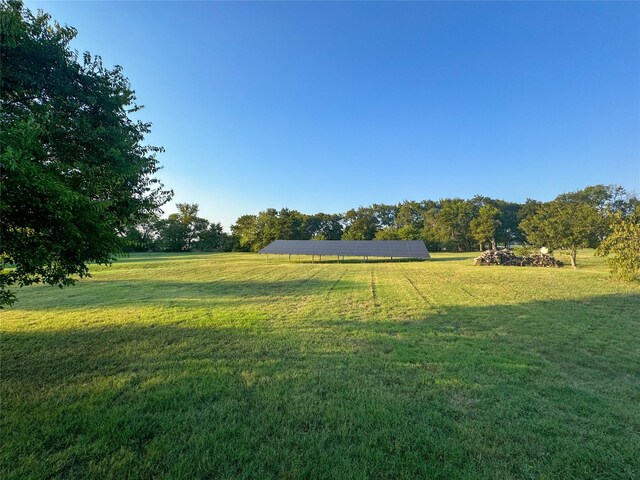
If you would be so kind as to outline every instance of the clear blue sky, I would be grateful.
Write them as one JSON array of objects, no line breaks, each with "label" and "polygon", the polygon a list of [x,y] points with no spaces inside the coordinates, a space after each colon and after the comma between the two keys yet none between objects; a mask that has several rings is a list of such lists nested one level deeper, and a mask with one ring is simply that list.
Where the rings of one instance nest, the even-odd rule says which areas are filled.
[{"label": "clear blue sky", "polygon": [[142,117],[155,125],[149,142],[164,146],[162,180],[176,192],[175,201],[200,203],[202,216],[229,226],[241,214],[285,206],[305,212],[340,212],[361,205],[479,194],[516,201],[531,197],[547,201],[557,194],[597,183],[617,183],[640,193],[640,3],[360,3],[58,2],[29,1],[26,6],[48,10],[56,20],[79,29],[74,48],[102,55],[106,65],[121,64],[145,107]]}]

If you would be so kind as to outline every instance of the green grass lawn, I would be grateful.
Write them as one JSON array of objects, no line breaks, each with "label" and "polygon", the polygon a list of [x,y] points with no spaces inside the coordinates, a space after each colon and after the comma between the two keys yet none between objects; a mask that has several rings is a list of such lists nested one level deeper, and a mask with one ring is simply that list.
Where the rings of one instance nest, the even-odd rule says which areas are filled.
[{"label": "green grass lawn", "polygon": [[602,259],[583,251],[579,270],[472,266],[473,254],[436,254],[432,262],[312,263],[248,254],[165,254],[130,256],[107,268],[93,267],[93,277],[65,290],[39,286],[19,290],[19,303],[1,313],[0,477],[4,479],[56,478],[171,479],[280,478],[587,479],[640,478],[640,286],[611,281]]}]

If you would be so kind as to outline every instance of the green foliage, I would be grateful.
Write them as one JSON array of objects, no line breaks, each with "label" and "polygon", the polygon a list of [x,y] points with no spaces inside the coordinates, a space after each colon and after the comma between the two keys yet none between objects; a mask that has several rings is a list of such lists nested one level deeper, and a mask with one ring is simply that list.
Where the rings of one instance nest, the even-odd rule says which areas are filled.
[{"label": "green foliage", "polygon": [[344,220],[346,227],[343,235],[343,239],[348,240],[373,240],[379,228],[379,221],[372,207],[360,207],[357,209],[352,209],[346,212],[344,216]]},{"label": "green foliage", "polygon": [[538,207],[535,213],[521,222],[520,227],[526,235],[528,243],[540,247],[545,246],[552,250],[561,249],[567,250],[571,258],[572,267],[576,268],[576,253],[579,248],[591,247],[598,242],[598,234],[602,231],[603,218],[595,207],[586,203],[563,200],[554,200]]},{"label": "green foliage", "polygon": [[377,220],[379,227],[383,229],[392,227],[397,225],[398,219],[399,206],[394,205],[380,204],[374,204],[370,207],[373,213]]},{"label": "green foliage", "polygon": [[193,247],[194,243],[198,243],[202,236],[207,237],[207,243],[202,244],[208,247],[214,241],[215,232],[209,231],[209,221],[198,216],[199,208],[199,204],[178,203],[176,205],[178,212],[169,216],[167,219],[163,219],[157,222],[155,226],[157,238],[156,243],[156,247],[160,250],[172,252],[185,251],[191,251]]},{"label": "green foliage", "polygon": [[375,240],[400,240],[399,229],[394,227],[386,228],[377,231],[375,235]]},{"label": "green foliage", "polygon": [[539,201],[533,199],[527,198],[524,204],[521,205],[516,215],[518,223],[520,223],[524,220],[534,215],[542,205],[543,203]]},{"label": "green foliage", "polygon": [[480,244],[480,250],[484,250],[484,244],[490,241],[492,250],[496,248],[495,239],[496,230],[500,223],[498,219],[500,212],[496,207],[487,204],[480,207],[478,216],[472,219],[470,223],[470,229],[472,237]]},{"label": "green foliage", "polygon": [[463,251],[467,251],[471,250],[474,243],[470,233],[470,223],[475,214],[475,209],[474,204],[470,201],[457,198],[455,199],[446,199],[440,200],[439,205],[432,219],[433,223],[425,222],[425,229],[432,229],[432,232],[425,232],[425,236],[436,238],[446,250]]},{"label": "green foliage", "polygon": [[[310,215],[287,209],[268,209],[256,215],[243,215],[232,227],[236,250],[256,251],[277,239],[372,240],[405,240],[422,239],[430,251],[467,251],[476,249],[479,243],[491,242],[493,246],[501,244],[508,248],[512,242],[524,242],[524,235],[519,226],[520,222],[534,215],[542,206],[541,202],[528,199],[525,205],[478,195],[469,200],[457,198],[434,201],[404,201],[396,205],[376,204],[347,211],[344,215],[319,213]],[[596,186],[587,188],[582,191],[564,194],[558,198],[565,203],[585,203],[587,199],[601,218],[606,219],[612,209],[627,209],[637,201],[618,186]],[[602,228],[608,224],[605,219],[594,237],[592,244],[604,236]],[[601,191],[608,192],[606,197]]]},{"label": "green foliage", "polygon": [[252,250],[253,245],[258,242],[256,226],[257,220],[257,215],[243,215],[237,219],[235,224],[231,226],[232,235],[238,239],[238,246],[237,250],[244,251],[248,251]]},{"label": "green foliage", "polygon": [[597,254],[603,256],[607,256],[607,263],[613,276],[620,279],[628,281],[637,280],[640,276],[640,206],[636,205],[635,210],[628,215],[623,215],[620,211],[616,214],[615,219],[610,225],[611,231],[598,248]]},{"label": "green foliage", "polygon": [[108,265],[124,245],[127,229],[148,217],[171,196],[153,176],[159,168],[156,154],[163,149],[143,144],[144,137],[150,130],[150,124],[131,120],[129,114],[139,110],[134,93],[120,67],[107,69],[99,58],[86,53],[81,58],[69,45],[77,32],[71,27],[58,25],[45,13],[32,14],[16,0],[0,4],[0,57],[2,68],[0,91],[1,110],[0,117],[0,236],[2,240],[0,264],[0,304],[12,303],[11,286],[43,282],[61,287],[76,282],[72,276],[87,277],[89,261]]},{"label": "green foliage", "polygon": [[305,221],[306,238],[322,239],[327,240],[341,240],[343,231],[342,220],[342,216],[338,214],[332,214],[318,213],[313,215],[305,215]]},{"label": "green foliage", "polygon": [[224,232],[221,223],[211,223],[207,229],[199,233],[198,240],[196,244],[195,249],[199,251],[231,251],[232,247],[229,236]]},{"label": "green foliage", "polygon": [[525,257],[523,256],[535,255],[540,253],[539,249],[531,246],[529,245],[519,245],[513,248],[513,252],[518,256]]}]

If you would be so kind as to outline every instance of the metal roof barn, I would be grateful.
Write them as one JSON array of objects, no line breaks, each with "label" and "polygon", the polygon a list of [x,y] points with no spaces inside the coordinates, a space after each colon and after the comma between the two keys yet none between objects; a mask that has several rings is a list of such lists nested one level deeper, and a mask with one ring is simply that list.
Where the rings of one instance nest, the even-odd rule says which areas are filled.
[{"label": "metal roof barn", "polygon": [[429,259],[430,255],[422,240],[276,240],[258,252],[262,254],[289,254],[343,256],[374,257],[409,258]]}]

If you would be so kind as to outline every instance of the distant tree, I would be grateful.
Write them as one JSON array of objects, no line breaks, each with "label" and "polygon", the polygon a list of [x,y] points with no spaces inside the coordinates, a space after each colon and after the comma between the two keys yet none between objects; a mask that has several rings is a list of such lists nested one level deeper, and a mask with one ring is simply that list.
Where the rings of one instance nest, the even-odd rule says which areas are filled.
[{"label": "distant tree", "polygon": [[571,259],[572,266],[576,268],[577,249],[594,246],[597,242],[603,219],[595,207],[586,203],[561,200],[554,200],[538,207],[535,214],[531,215],[520,223],[520,227],[525,234],[528,242],[538,247],[545,246],[553,250],[564,249],[568,251]]},{"label": "distant tree", "polygon": [[496,230],[500,223],[498,219],[500,212],[497,208],[489,204],[487,204],[480,207],[478,216],[471,220],[470,225],[471,234],[475,240],[479,243],[480,250],[484,250],[484,244],[489,241],[492,249],[496,250],[496,245],[495,238]]},{"label": "distant tree", "polygon": [[586,187],[583,189],[558,195],[556,200],[564,202],[584,203],[593,207],[603,214],[614,214],[619,213],[623,215],[630,214],[637,203],[637,199],[629,194],[622,186],[616,185],[595,185]]},{"label": "distant tree", "polygon": [[352,209],[346,212],[344,216],[344,221],[346,225],[345,230],[343,235],[343,239],[348,240],[370,240],[374,239],[379,226],[378,220],[372,208],[368,207],[360,207],[356,210]]},{"label": "distant tree", "polygon": [[407,225],[399,228],[395,227],[385,228],[377,231],[375,235],[375,240],[415,240],[420,239],[421,235],[421,231],[411,225]]},{"label": "distant tree", "polygon": [[185,251],[187,247],[187,237],[189,233],[187,225],[180,221],[179,215],[174,213],[168,216],[168,218],[159,220],[156,225],[156,229],[158,237],[156,243],[158,249],[162,251],[176,252]]},{"label": "distant tree", "polygon": [[396,227],[391,227],[387,228],[384,228],[376,232],[375,237],[376,240],[400,240],[400,236]]},{"label": "distant tree", "polygon": [[253,245],[257,243],[257,215],[243,215],[236,220],[235,224],[231,226],[232,235],[237,239],[237,246],[240,250],[249,251],[254,250]]},{"label": "distant tree", "polygon": [[394,226],[396,221],[397,210],[397,206],[393,205],[381,204],[374,204],[370,207],[377,220],[377,223],[380,228],[388,228]]},{"label": "distant tree", "polygon": [[135,226],[131,226],[126,228],[123,234],[124,240],[122,251],[127,253],[132,252],[143,252],[148,250],[145,247],[141,232]]},{"label": "distant tree", "polygon": [[615,213],[615,219],[611,222],[610,227],[611,231],[598,248],[596,253],[601,256],[607,256],[606,260],[611,271],[612,275],[620,279],[630,281],[638,279],[640,275],[640,206],[636,205],[631,213],[625,216],[623,212],[619,211]]},{"label": "distant tree", "polygon": [[184,225],[185,229],[185,245],[182,249],[189,251],[192,249],[192,244],[199,239],[199,237],[202,233],[206,232],[209,226],[209,221],[198,216],[199,208],[199,204],[177,203],[176,206],[178,210],[177,217],[177,221]]},{"label": "distant tree", "polygon": [[277,214],[275,225],[274,239],[293,240],[301,240],[311,238],[305,228],[306,216],[295,210],[283,208]]},{"label": "distant tree", "polygon": [[534,215],[543,204],[542,202],[533,199],[527,198],[525,202],[519,209],[516,215],[517,220],[519,224],[524,220]]},{"label": "distant tree", "polygon": [[629,194],[623,187],[616,185],[597,185],[593,186],[589,186],[577,191],[560,194],[555,200],[570,203],[579,203],[586,204],[596,209],[603,219],[599,224],[599,229],[596,233],[597,240],[601,242],[609,233],[610,227],[613,222],[617,222],[620,216],[625,216],[630,214],[638,203],[638,199],[634,196]]},{"label": "distant tree", "polygon": [[342,223],[342,216],[338,214],[333,214],[317,213],[317,214],[306,216],[304,228],[307,233],[307,238],[322,240],[340,240],[342,237],[343,228]]},{"label": "distant tree", "polygon": [[498,218],[499,224],[496,229],[495,238],[496,238],[496,242],[504,244],[505,248],[510,248],[510,244],[515,241],[523,241],[524,237],[518,226],[519,224],[518,215],[522,205],[517,203],[498,200],[495,205],[500,211]]},{"label": "distant tree", "polygon": [[229,236],[225,233],[221,224],[219,223],[210,223],[209,228],[201,232],[200,232],[198,240],[195,246],[196,249],[202,251],[217,251],[224,250],[231,247],[229,244]]},{"label": "distant tree", "polygon": [[[278,216],[278,211],[273,208],[269,208],[259,213],[256,218],[256,232],[255,239],[251,246],[252,251],[257,251],[261,249],[277,239],[286,239],[289,234],[288,226],[284,222],[280,222]],[[285,238],[280,238],[283,234]]]},{"label": "distant tree", "polygon": [[454,199],[445,199],[440,201],[440,206],[436,219],[436,231],[444,246],[448,249],[452,249],[460,251],[471,251],[474,240],[470,233],[470,223],[475,214],[475,208],[472,202],[457,198]]},{"label": "distant tree", "polygon": [[438,209],[436,205],[426,210],[423,214],[423,227],[420,233],[420,237],[425,243],[427,247],[430,251],[439,251],[443,249],[443,241],[446,240],[446,235],[438,220]]},{"label": "distant tree", "polygon": [[408,227],[412,228],[411,232],[422,230],[424,223],[423,219],[424,209],[424,205],[414,201],[404,201],[398,205],[397,210],[395,226],[400,229]]},{"label": "distant tree", "polygon": [[157,224],[160,219],[158,215],[154,213],[146,219],[135,225],[126,227],[123,235],[124,241],[123,252],[147,252],[155,249],[156,227]]},{"label": "distant tree", "polygon": [[157,241],[158,248],[165,251],[191,251],[195,242],[199,240],[200,236],[206,232],[209,226],[209,221],[198,216],[199,208],[199,204],[178,203],[176,205],[178,212],[170,215],[167,219],[160,220],[156,223]]},{"label": "distant tree", "polygon": [[100,58],[86,53],[81,57],[69,46],[77,30],[52,22],[49,15],[40,11],[35,15],[19,1],[11,0],[0,3],[0,149],[0,236],[2,240],[0,252],[0,304],[10,304],[14,298],[11,288],[40,282],[61,286],[75,284],[74,276],[89,276],[88,263],[109,264],[125,245],[126,230],[140,222],[171,198],[172,192],[166,191],[154,176],[159,168],[156,155],[162,148],[144,145],[144,137],[150,130],[150,124],[132,120],[130,114],[139,110],[134,93],[121,68],[106,69]]}]

